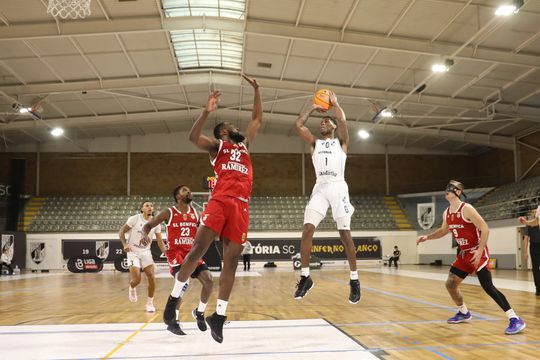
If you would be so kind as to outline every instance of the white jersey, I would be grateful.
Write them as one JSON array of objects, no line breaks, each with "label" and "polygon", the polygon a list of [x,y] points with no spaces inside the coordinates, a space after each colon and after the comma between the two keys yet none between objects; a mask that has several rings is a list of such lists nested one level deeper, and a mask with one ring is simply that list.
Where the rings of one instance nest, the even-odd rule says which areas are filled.
[{"label": "white jersey", "polygon": [[316,182],[321,184],[324,183],[339,181],[344,181],[345,166],[347,157],[347,155],[342,148],[339,139],[335,138],[334,139],[316,140],[315,147],[312,156],[312,160],[316,175]]},{"label": "white jersey", "polygon": [[[128,244],[131,245],[133,250],[141,249],[140,250],[146,249],[146,250],[150,249],[151,243],[145,246],[141,245],[141,241],[143,236],[143,227],[148,221],[144,219],[143,214],[139,214],[130,217],[126,223],[131,229],[127,232],[128,236]],[[148,235],[149,239],[153,239],[156,233],[161,233],[161,225],[158,224],[157,226],[151,229]]]}]

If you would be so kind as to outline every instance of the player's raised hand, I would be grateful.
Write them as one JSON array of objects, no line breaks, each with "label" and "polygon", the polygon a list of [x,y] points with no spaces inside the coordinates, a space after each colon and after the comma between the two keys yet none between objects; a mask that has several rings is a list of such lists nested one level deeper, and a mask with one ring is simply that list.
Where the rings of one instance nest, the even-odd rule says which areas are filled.
[{"label": "player's raised hand", "polygon": [[427,235],[425,235],[418,237],[418,238],[416,242],[417,245],[428,240],[428,239]]},{"label": "player's raised hand", "polygon": [[209,95],[208,100],[206,106],[206,111],[208,112],[212,112],[216,110],[218,106],[219,101],[219,97],[222,95],[221,91],[217,90],[215,90]]},{"label": "player's raised hand", "polygon": [[329,100],[331,104],[331,105],[335,106],[339,106],[339,105],[336,94],[332,91],[329,95]]},{"label": "player's raised hand", "polygon": [[322,112],[326,112],[328,110],[323,107],[323,106],[313,103],[312,105],[311,103],[312,111]]},{"label": "player's raised hand", "polygon": [[123,248],[123,249],[126,253],[131,251],[129,244],[126,244]]},{"label": "player's raised hand", "polygon": [[521,216],[517,218],[519,219],[518,220],[521,224],[526,225],[526,221],[525,217]]},{"label": "player's raised hand", "polygon": [[259,85],[256,79],[255,78],[251,78],[245,75],[246,74],[241,74],[241,75],[254,89],[258,89],[259,87]]}]

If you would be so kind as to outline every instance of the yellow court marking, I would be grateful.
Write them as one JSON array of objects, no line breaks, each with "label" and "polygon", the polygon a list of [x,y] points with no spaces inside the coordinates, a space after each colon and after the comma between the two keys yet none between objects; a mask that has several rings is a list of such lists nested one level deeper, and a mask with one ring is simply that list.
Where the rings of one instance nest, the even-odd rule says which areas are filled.
[{"label": "yellow court marking", "polygon": [[159,314],[155,314],[152,318],[145,323],[125,340],[104,356],[102,359],[108,359],[118,350],[126,344],[135,336],[141,331],[156,318]]}]

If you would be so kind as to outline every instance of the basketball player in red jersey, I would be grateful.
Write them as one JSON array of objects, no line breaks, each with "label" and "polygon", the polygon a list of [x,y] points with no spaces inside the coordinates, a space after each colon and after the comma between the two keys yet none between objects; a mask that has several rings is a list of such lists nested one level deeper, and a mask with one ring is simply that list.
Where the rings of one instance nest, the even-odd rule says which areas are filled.
[{"label": "basketball player in red jersey", "polygon": [[190,275],[196,267],[199,259],[203,256],[216,237],[221,239],[223,246],[223,267],[219,282],[219,289],[216,312],[205,319],[211,330],[212,337],[220,344],[223,340],[223,325],[226,319],[226,310],[234,282],[238,259],[247,237],[249,219],[248,212],[248,204],[252,189],[252,165],[248,148],[255,137],[262,123],[262,104],[257,80],[241,75],[254,88],[254,102],[251,120],[248,125],[244,136],[233,124],[226,122],[217,124],[214,129],[214,138],[203,135],[202,130],[209,114],[217,109],[221,91],[215,91],[210,94],[205,108],[191,129],[189,138],[197,147],[208,152],[217,178],[217,182],[207,206],[204,210],[192,249],[184,259],[165,309],[164,317],[168,317],[174,310]]},{"label": "basketball player in red jersey", "polygon": [[[166,223],[168,248],[166,252],[171,275],[176,279],[179,271],[183,264],[185,257],[192,247],[199,222],[199,217],[197,212],[190,204],[192,200],[191,195],[191,191],[188,186],[180,185],[173,189],[173,196],[175,200],[175,205],[162,211],[145,225],[143,229],[143,233],[147,234],[153,227],[164,222]],[[204,312],[213,287],[212,276],[205,262],[201,259],[199,259],[194,270],[191,274],[191,278],[195,278],[199,280],[202,286],[199,305],[192,311],[192,315],[197,322],[199,330],[206,332],[207,328],[204,317]],[[164,313],[164,322],[168,325],[167,330],[176,335],[186,335],[181,329],[176,317],[176,312],[174,308],[170,311]],[[181,293],[181,295],[187,290],[188,284],[187,282]]]},{"label": "basketball player in red jersey", "polygon": [[446,285],[447,290],[459,309],[456,315],[448,319],[448,323],[455,324],[469,321],[472,317],[464,302],[463,298],[459,290],[459,285],[469,274],[476,273],[480,283],[485,292],[500,306],[509,318],[509,325],[504,332],[509,335],[516,334],[522,331],[526,326],[525,322],[517,316],[502,293],[494,286],[489,268],[489,255],[487,244],[489,229],[486,223],[479,213],[471,205],[461,201],[459,196],[464,195],[464,185],[456,180],[451,180],[445,189],[445,197],[449,203],[449,207],[444,212],[442,226],[432,234],[420,236],[417,240],[417,244],[426,241],[440,238],[451,232],[458,243],[460,251],[450,270]]}]

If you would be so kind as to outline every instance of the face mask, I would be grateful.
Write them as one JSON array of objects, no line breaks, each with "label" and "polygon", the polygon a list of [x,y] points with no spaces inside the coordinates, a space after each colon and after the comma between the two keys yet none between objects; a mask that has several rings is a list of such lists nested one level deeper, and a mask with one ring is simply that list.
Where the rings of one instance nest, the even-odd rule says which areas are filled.
[{"label": "face mask", "polygon": [[237,132],[230,132],[229,134],[229,138],[232,139],[235,143],[239,143],[244,141],[245,140],[245,136],[240,133],[241,132],[235,131]]},{"label": "face mask", "polygon": [[[452,184],[448,184],[446,187],[445,191],[448,192],[455,194],[459,199],[460,195],[457,194],[458,189],[459,190],[461,190]],[[461,191],[461,195],[462,195],[466,198],[467,196],[463,193],[465,192]]]}]

